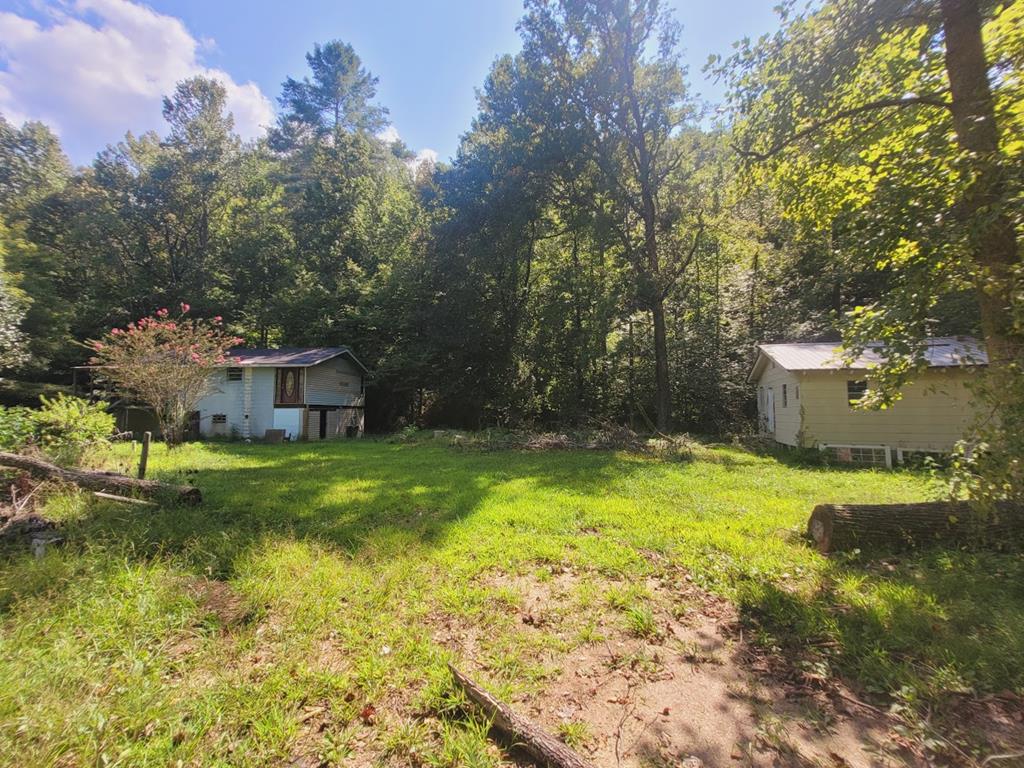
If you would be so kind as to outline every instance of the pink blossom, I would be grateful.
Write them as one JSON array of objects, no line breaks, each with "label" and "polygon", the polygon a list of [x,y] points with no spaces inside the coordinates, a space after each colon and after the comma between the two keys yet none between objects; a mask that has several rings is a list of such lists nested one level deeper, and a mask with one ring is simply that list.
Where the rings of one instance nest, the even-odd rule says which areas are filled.
[{"label": "pink blossom", "polygon": [[176,330],[177,326],[176,323],[172,322],[166,322],[163,327],[169,330]]},{"label": "pink blossom", "polygon": [[94,349],[98,351],[103,349],[105,345],[101,342],[97,341],[92,344]]},{"label": "pink blossom", "polygon": [[218,315],[213,318],[213,322],[219,324],[223,321],[223,317]]},{"label": "pink blossom", "polygon": [[156,313],[156,315],[160,317],[164,317],[168,315],[169,311],[165,308],[160,308]]},{"label": "pink blossom", "polygon": [[116,336],[120,335],[123,333],[122,329],[116,327],[111,329],[111,335]]},{"label": "pink blossom", "polygon": [[239,337],[235,337],[229,342],[233,345],[237,345],[242,344],[244,340]]},{"label": "pink blossom", "polygon": [[190,305],[186,303],[182,302],[180,305],[181,311],[183,313],[188,313],[190,310]]}]

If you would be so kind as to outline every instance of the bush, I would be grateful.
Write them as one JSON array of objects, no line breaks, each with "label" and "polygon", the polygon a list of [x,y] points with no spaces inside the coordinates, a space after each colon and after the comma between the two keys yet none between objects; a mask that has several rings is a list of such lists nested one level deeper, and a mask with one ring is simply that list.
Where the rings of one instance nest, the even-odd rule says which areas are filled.
[{"label": "bush", "polygon": [[107,442],[114,430],[115,420],[103,403],[91,403],[84,399],[60,394],[53,398],[41,397],[42,408],[34,412],[39,443],[45,452],[57,459],[76,464],[88,448]]},{"label": "bush", "polygon": [[35,447],[41,450],[60,463],[78,463],[90,448],[106,443],[114,429],[114,417],[106,411],[103,404],[95,404],[83,399],[60,394],[53,398],[40,397],[42,405],[40,409],[14,408],[0,408],[0,450],[21,451]]},{"label": "bush", "polygon": [[7,408],[0,406],[0,450],[9,451],[17,451],[31,442],[35,434],[36,425],[33,416],[33,411],[23,407],[17,407]]}]

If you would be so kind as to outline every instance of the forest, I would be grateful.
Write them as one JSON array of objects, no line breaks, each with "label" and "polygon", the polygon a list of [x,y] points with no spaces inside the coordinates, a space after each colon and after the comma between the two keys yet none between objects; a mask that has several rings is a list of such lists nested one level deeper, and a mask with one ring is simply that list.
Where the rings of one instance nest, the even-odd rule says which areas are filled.
[{"label": "forest", "polygon": [[44,123],[0,121],[0,366],[14,380],[62,382],[89,356],[81,342],[161,307],[188,302],[197,316],[218,316],[250,346],[350,345],[373,372],[366,421],[377,432],[408,425],[544,427],[615,421],[646,430],[725,434],[751,430],[754,398],[746,380],[755,345],[764,341],[842,340],[851,353],[881,339],[893,354],[878,376],[877,404],[890,403],[920,364],[920,340],[930,335],[977,334],[1012,377],[997,389],[1002,413],[1019,413],[1022,316],[1020,242],[1024,102],[1024,3],[971,0],[828,0],[807,11],[783,3],[778,31],[707,62],[707,70],[729,86],[725,104],[709,105],[693,97],[680,57],[678,21],[656,0],[527,0],[519,28],[522,50],[496,59],[478,94],[479,110],[451,163],[419,162],[403,142],[387,140],[388,110],[376,98],[377,80],[350,45],[336,40],[313,44],[307,68],[282,83],[277,122],[262,139],[245,143],[236,135],[221,83],[199,77],[183,81],[162,102],[167,131],[126,136],[83,167],[73,167]]}]

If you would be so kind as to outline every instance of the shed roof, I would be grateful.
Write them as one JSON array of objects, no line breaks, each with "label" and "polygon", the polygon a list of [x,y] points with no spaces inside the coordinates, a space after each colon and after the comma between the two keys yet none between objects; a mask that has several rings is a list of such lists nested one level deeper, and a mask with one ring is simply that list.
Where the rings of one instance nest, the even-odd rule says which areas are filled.
[{"label": "shed roof", "polygon": [[[869,347],[852,364],[842,360],[842,347],[832,342],[817,343],[787,343],[758,345],[758,355],[747,381],[753,381],[760,373],[769,358],[784,369],[792,371],[827,370],[865,370],[884,362],[886,358],[884,346],[880,343]],[[924,356],[929,367],[957,367],[965,365],[986,365],[988,361],[985,349],[976,338],[965,336],[951,337],[937,337],[924,340]]]},{"label": "shed roof", "polygon": [[230,356],[236,359],[233,365],[244,367],[306,367],[315,365],[340,356],[347,356],[365,372],[366,368],[354,355],[349,347],[343,346],[337,347],[293,347],[271,348],[234,348],[229,351]]}]

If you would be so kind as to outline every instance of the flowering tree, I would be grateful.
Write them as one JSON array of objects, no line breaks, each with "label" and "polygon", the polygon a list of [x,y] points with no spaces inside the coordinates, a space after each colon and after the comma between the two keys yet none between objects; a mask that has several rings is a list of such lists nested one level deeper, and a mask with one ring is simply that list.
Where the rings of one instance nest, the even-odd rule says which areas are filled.
[{"label": "flowering tree", "polygon": [[118,391],[143,403],[153,409],[166,443],[173,447],[183,440],[189,417],[201,399],[210,392],[212,375],[215,369],[230,361],[229,349],[243,341],[224,331],[220,316],[212,320],[186,319],[190,306],[182,302],[180,316],[172,320],[167,309],[160,309],[153,315],[128,324],[127,328],[113,328],[101,340],[91,341],[87,345],[95,351],[91,363],[101,367],[104,377]]}]

